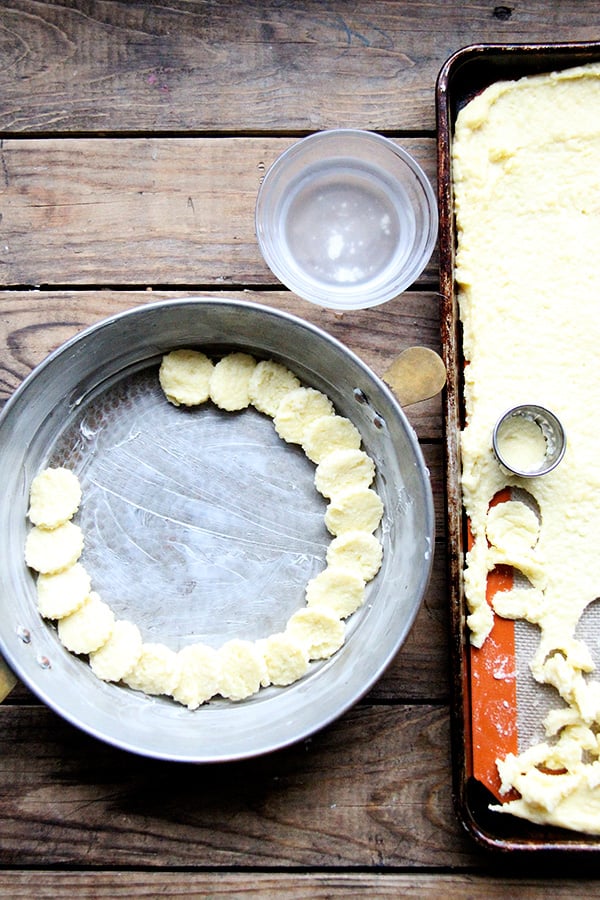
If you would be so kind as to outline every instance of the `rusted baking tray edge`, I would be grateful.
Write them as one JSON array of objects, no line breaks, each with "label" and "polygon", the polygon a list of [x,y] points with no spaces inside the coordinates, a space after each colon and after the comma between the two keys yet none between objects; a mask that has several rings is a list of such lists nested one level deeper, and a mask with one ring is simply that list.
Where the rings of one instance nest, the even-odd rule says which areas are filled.
[{"label": "rusted baking tray edge", "polygon": [[446,461],[450,620],[451,632],[453,782],[454,802],[458,817],[464,827],[480,845],[491,851],[522,851],[551,856],[565,852],[587,858],[600,851],[600,840],[558,828],[534,825],[512,816],[489,811],[488,804],[496,798],[473,776],[470,696],[469,641],[465,620],[463,568],[466,527],[462,506],[460,482],[459,433],[464,421],[462,381],[463,360],[460,325],[454,286],[455,223],[454,219],[452,177],[450,160],[454,122],[461,107],[492,83],[536,73],[549,72],[600,60],[600,41],[550,44],[478,44],[465,47],[451,56],[440,70],[436,85],[438,172],[438,195],[440,218],[440,288],[442,296],[442,344],[448,379],[444,405]]}]

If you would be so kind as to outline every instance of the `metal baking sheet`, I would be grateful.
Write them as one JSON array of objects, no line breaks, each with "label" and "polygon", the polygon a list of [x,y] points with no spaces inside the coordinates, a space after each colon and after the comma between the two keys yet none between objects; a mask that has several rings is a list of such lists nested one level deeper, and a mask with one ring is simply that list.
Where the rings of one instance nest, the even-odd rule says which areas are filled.
[{"label": "metal baking sheet", "polygon": [[438,158],[438,196],[440,211],[440,288],[442,295],[442,343],[448,378],[445,400],[445,431],[449,572],[451,623],[451,648],[453,683],[452,731],[455,805],[459,818],[469,833],[485,848],[503,851],[568,852],[586,855],[597,852],[600,846],[597,838],[555,828],[538,826],[513,817],[491,812],[487,806],[496,799],[476,773],[474,763],[474,733],[471,685],[472,663],[469,639],[465,622],[466,608],[463,586],[463,563],[468,531],[462,506],[458,436],[464,422],[462,375],[464,363],[461,344],[461,330],[454,283],[454,256],[456,240],[453,201],[451,154],[454,125],[458,111],[475,96],[491,84],[501,80],[512,80],[526,75],[554,71],[600,60],[600,43],[578,43],[527,45],[475,45],[463,48],[447,60],[439,74],[436,87]]},{"label": "metal baking sheet", "polygon": [[[100,323],[65,344],[32,373],[7,404],[0,419],[0,455],[3,467],[3,496],[0,505],[0,539],[4,563],[0,571],[0,650],[21,679],[48,705],[83,730],[116,746],[151,757],[192,762],[214,762],[253,756],[296,742],[332,721],[364,694],[389,664],[409,632],[430,576],[433,548],[433,507],[429,479],[415,435],[391,392],[352,352],[325,333],[298,318],[250,303],[204,298],[145,305]],[[312,663],[306,676],[287,688],[269,687],[239,704],[216,698],[193,712],[165,697],[154,697],[96,679],[86,661],[63,649],[53,624],[42,621],[37,612],[34,579],[23,560],[29,487],[34,476],[48,464],[66,464],[78,472],[84,496],[78,519],[86,540],[83,558],[93,585],[119,616],[135,620],[147,641],[161,640],[175,650],[198,639],[216,646],[233,637],[256,639],[283,629],[291,613],[303,606],[306,581],[324,567],[329,537],[324,524],[325,500],[314,490],[314,467],[298,447],[280,441],[269,418],[252,409],[227,414],[208,403],[193,409],[176,408],[166,401],[158,384],[158,368],[163,352],[190,345],[215,356],[238,349],[285,363],[304,383],[327,393],[340,413],[353,419],[378,467],[376,487],[386,507],[380,534],[385,554],[381,571],[368,586],[366,602],[348,622],[346,644],[329,660]]]}]

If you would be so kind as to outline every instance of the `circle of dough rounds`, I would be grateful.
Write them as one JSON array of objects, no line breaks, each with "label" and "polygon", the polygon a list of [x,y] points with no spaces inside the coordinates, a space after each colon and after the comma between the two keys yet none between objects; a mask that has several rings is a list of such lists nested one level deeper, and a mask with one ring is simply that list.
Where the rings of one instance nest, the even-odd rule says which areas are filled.
[{"label": "circle of dough rounds", "polygon": [[220,658],[217,650],[205,644],[197,643],[182,648],[179,653],[181,668],[179,680],[171,695],[175,700],[191,709],[195,709],[219,691],[220,683]]},{"label": "circle of dough rounds", "polygon": [[37,526],[31,529],[27,537],[25,547],[25,561],[29,567],[43,574],[49,574],[61,571],[75,564],[79,558],[83,549],[83,535],[81,529],[72,522],[68,521],[53,529],[44,529]]},{"label": "circle of dough rounds", "polygon": [[83,605],[91,590],[91,579],[85,568],[79,562],[60,572],[52,574],[39,574],[36,584],[38,610],[44,618],[59,619],[72,613]]},{"label": "circle of dough rounds", "polygon": [[294,613],[287,624],[286,633],[299,642],[311,660],[329,658],[342,646],[345,638],[345,627],[344,622],[325,610],[303,608]]},{"label": "circle of dough rounds", "polygon": [[349,488],[333,496],[327,508],[325,515],[325,525],[333,535],[339,535],[344,532],[354,530],[373,532],[379,526],[383,512],[383,504],[378,494],[370,488]]},{"label": "circle of dough rounds", "polygon": [[339,618],[346,618],[354,613],[364,602],[365,590],[365,581],[356,570],[337,567],[328,567],[308,582],[306,590],[306,599],[308,608],[317,607],[326,610]]},{"label": "circle of dough rounds", "polygon": [[244,699],[258,691],[260,687],[268,685],[268,676],[264,659],[252,642],[240,639],[232,639],[221,646],[218,652],[220,657],[221,671],[221,681],[219,689],[219,693],[224,697],[235,701]]},{"label": "circle of dough rounds", "polygon": [[276,633],[259,642],[266,664],[268,676],[271,683],[278,686],[286,686],[293,683],[303,676],[308,669],[309,661],[308,655],[304,647],[289,634]]},{"label": "circle of dough rounds", "polygon": [[261,360],[256,366],[251,376],[249,384],[249,393],[250,401],[257,410],[271,417],[275,416],[285,395],[301,386],[300,380],[285,366],[272,360]]},{"label": "circle of dough rounds", "polygon": [[68,469],[62,467],[45,469],[33,479],[30,490],[30,505],[28,516],[33,525],[39,526],[49,529],[54,528],[70,520],[77,511],[81,500],[81,490],[79,481],[76,475]]},{"label": "circle of dough rounds", "polygon": [[540,522],[534,510],[522,501],[510,500],[494,505],[488,511],[486,521],[486,534],[490,544],[503,551],[513,553],[517,551],[531,549],[538,540],[540,528]]},{"label": "circle of dough rounds", "polygon": [[351,488],[368,488],[374,479],[375,471],[375,464],[371,457],[359,449],[335,449],[321,460],[315,471],[315,487],[324,497],[331,498],[336,492]]},{"label": "circle of dough rounds", "polygon": [[383,555],[383,547],[377,538],[372,534],[365,531],[356,530],[346,532],[333,540],[327,549],[326,560],[329,567],[340,567],[357,571],[365,581],[370,581],[380,569]]},{"label": "circle of dough rounds", "polygon": [[59,620],[58,625],[58,636],[64,646],[73,653],[80,654],[87,654],[96,650],[106,642],[110,636],[114,625],[114,615],[110,607],[102,601],[97,593],[91,592],[88,598],[78,610]]},{"label": "circle of dough rounds", "polygon": [[361,443],[361,435],[352,422],[346,417],[335,415],[325,415],[313,421],[306,429],[302,446],[305,453],[312,462],[318,464],[329,454],[334,450],[347,449],[359,450]]},{"label": "circle of dough rounds", "polygon": [[114,624],[110,637],[99,649],[91,653],[89,659],[90,665],[95,675],[102,680],[117,682],[124,678],[139,660],[142,650],[142,638],[139,629],[134,623],[127,620],[117,620]]},{"label": "circle of dough rounds", "polygon": [[174,405],[194,406],[205,402],[209,397],[209,385],[212,372],[214,367],[212,362],[204,353],[188,349],[173,350],[163,357],[159,371],[159,381],[167,399]]},{"label": "circle of dough rounds", "polygon": [[161,643],[148,642],[142,644],[142,649],[139,658],[132,669],[124,677],[125,683],[134,690],[139,690],[149,694],[161,695],[160,694],[170,695],[179,681],[181,663],[177,653]]},{"label": "circle of dough rounds", "polygon": [[218,407],[228,411],[236,411],[247,407],[250,401],[249,394],[249,381],[257,363],[251,355],[240,352],[236,352],[223,357],[215,366],[211,375],[209,391],[212,402]]},{"label": "circle of dough rounds", "polygon": [[314,388],[300,387],[288,393],[281,401],[274,422],[276,432],[285,442],[302,444],[308,426],[315,420],[325,415],[334,415],[334,409],[333,404],[327,396]]}]

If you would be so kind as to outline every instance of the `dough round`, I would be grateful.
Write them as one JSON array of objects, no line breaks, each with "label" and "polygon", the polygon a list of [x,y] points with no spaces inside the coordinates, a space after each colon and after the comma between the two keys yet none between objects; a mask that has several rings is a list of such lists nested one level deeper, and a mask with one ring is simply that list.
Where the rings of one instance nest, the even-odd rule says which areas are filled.
[{"label": "dough round", "polygon": [[126,676],[138,662],[142,652],[142,638],[138,627],[132,622],[125,620],[116,620],[109,638],[100,648],[90,654],[89,663],[96,676],[102,680],[118,682]]},{"label": "dough round", "polygon": [[301,386],[300,380],[288,369],[283,365],[272,360],[261,360],[256,366],[251,376],[249,384],[249,393],[250,401],[257,410],[271,417],[276,415],[282,400],[287,394]]},{"label": "dough round", "polygon": [[315,487],[323,496],[330,498],[337,492],[350,488],[368,488],[373,481],[375,473],[375,465],[373,459],[360,449],[335,449],[324,457],[318,465],[315,472]]},{"label": "dough round", "polygon": [[53,574],[39,574],[36,584],[38,610],[44,618],[59,619],[72,613],[81,607],[91,592],[91,580],[89,574],[79,562],[60,572]]},{"label": "dough round", "polygon": [[181,663],[178,654],[163,644],[158,642],[143,643],[140,656],[134,666],[124,677],[125,683],[134,690],[139,690],[151,695],[170,695],[179,681]]},{"label": "dough round", "polygon": [[344,532],[355,530],[374,532],[379,525],[383,514],[383,504],[378,494],[370,488],[349,488],[334,495],[327,508],[325,515],[325,523],[330,533],[337,536]]},{"label": "dough round", "polygon": [[345,417],[334,415],[325,415],[316,419],[308,425],[305,431],[302,446],[305,453],[312,462],[318,464],[333,451],[342,449],[359,450],[361,443],[361,435],[351,421]]},{"label": "dough round", "polygon": [[325,415],[334,415],[334,408],[330,399],[320,391],[312,388],[301,387],[290,392],[282,399],[273,422],[277,433],[286,442],[302,444],[308,427],[315,420]]},{"label": "dough round", "polygon": [[30,530],[26,540],[25,549],[25,561],[29,567],[43,574],[50,574],[59,572],[75,564],[79,558],[83,549],[83,535],[80,528],[72,522],[68,521],[52,529],[47,529],[36,526]]},{"label": "dough round", "polygon": [[63,467],[45,469],[33,479],[30,490],[30,504],[28,516],[33,525],[45,528],[54,528],[70,520],[77,511],[81,500],[81,490],[78,478],[74,473]]},{"label": "dough round", "polygon": [[328,658],[336,652],[343,644],[345,637],[345,623],[328,611],[316,608],[310,609],[299,609],[290,619],[287,624],[286,633],[299,642],[311,660]]},{"label": "dough round", "polygon": [[254,643],[240,639],[232,639],[221,646],[219,650],[221,669],[221,680],[219,692],[223,697],[236,701],[244,699],[258,691],[261,686],[267,686],[269,682],[265,660]]},{"label": "dough round", "polygon": [[486,535],[490,543],[498,549],[507,553],[512,553],[531,549],[537,542],[540,530],[540,522],[534,510],[520,500],[509,500],[491,507],[487,513],[486,526]]},{"label": "dough round", "polygon": [[221,663],[219,653],[213,648],[201,643],[196,643],[180,649],[179,654],[181,668],[179,680],[172,694],[175,700],[193,710],[214,696],[219,690],[221,678]]},{"label": "dough round", "polygon": [[364,580],[368,581],[375,577],[381,566],[383,554],[382,545],[374,535],[365,531],[356,530],[346,532],[333,540],[329,546],[326,557],[328,566],[356,570]]},{"label": "dough round", "polygon": [[181,349],[170,352],[163,357],[159,372],[159,381],[168,401],[177,406],[181,405],[192,406],[204,403],[209,398],[209,385],[214,363],[204,353],[188,349]]},{"label": "dough round", "polygon": [[304,646],[290,635],[285,633],[276,633],[259,642],[259,648],[263,655],[266,664],[269,682],[278,686],[286,686],[293,683],[303,676],[308,669],[309,663],[308,654]]},{"label": "dough round", "polygon": [[80,654],[87,654],[96,650],[106,642],[112,632],[114,624],[114,614],[108,605],[102,601],[97,593],[91,592],[89,596],[79,609],[58,621],[58,636],[64,646],[73,653]]},{"label": "dough round", "polygon": [[247,407],[250,403],[249,390],[249,382],[256,365],[256,360],[248,354],[237,352],[223,357],[214,367],[210,380],[210,398],[215,405],[227,411],[237,411]]},{"label": "dough round", "polygon": [[365,582],[361,575],[355,570],[333,566],[328,567],[308,582],[306,592],[307,607],[324,609],[341,619],[346,618],[354,613],[364,602],[365,590]]}]

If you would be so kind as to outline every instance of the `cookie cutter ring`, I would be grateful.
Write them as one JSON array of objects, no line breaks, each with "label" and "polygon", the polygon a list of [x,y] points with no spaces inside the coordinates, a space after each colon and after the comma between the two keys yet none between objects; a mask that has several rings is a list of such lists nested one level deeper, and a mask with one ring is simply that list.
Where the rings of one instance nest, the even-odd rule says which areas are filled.
[{"label": "cookie cutter ring", "polygon": [[[505,468],[512,473],[525,478],[541,476],[550,472],[559,464],[563,457],[566,449],[566,435],[562,424],[556,415],[545,407],[533,404],[524,404],[510,408],[497,421],[492,433],[492,445],[494,453],[499,463]],[[545,450],[538,463],[528,467],[512,460],[506,449],[506,440],[511,430],[519,419],[535,424],[539,429],[545,441]]]}]

